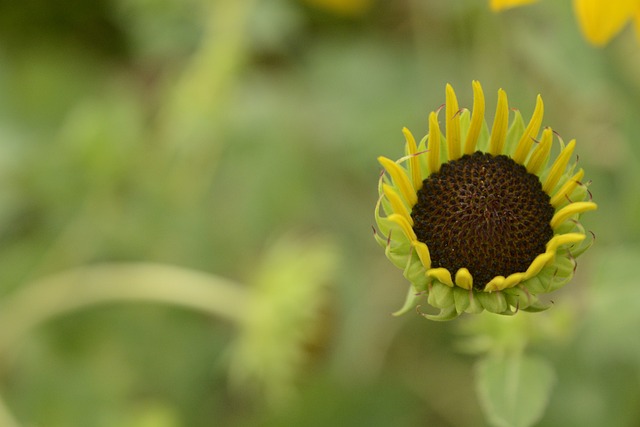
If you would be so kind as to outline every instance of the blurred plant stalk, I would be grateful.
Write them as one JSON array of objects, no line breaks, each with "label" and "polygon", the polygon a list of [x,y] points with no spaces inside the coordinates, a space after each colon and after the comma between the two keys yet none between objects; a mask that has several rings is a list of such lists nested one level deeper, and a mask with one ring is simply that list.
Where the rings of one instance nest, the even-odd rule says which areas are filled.
[{"label": "blurred plant stalk", "polygon": [[239,321],[242,315],[241,307],[249,292],[246,288],[230,281],[216,276],[179,267],[152,263],[132,263],[128,264],[109,264],[81,267],[37,280],[23,287],[14,294],[4,299],[0,305],[0,355],[6,357],[19,341],[40,325],[53,318],[100,304],[127,302],[148,302],[169,304],[184,307],[235,322]]},{"label": "blurred plant stalk", "polygon": [[[159,303],[195,310],[229,322],[236,327],[237,334],[231,346],[230,379],[236,391],[256,398],[277,410],[293,395],[296,376],[307,356],[305,348],[313,338],[319,323],[319,314],[327,300],[326,290],[334,274],[337,261],[335,245],[326,239],[315,237],[302,238],[286,235],[270,246],[249,280],[251,286],[245,286],[212,274],[164,264],[143,262],[135,263],[112,263],[81,267],[39,279],[21,288],[0,302],[0,362],[7,366],[16,355],[20,342],[39,326],[57,317],[103,304],[130,302]],[[0,425],[10,427],[18,426],[0,399]]]},{"label": "blurred plant stalk", "polygon": [[169,162],[168,174],[165,178],[168,184],[167,193],[179,196],[181,204],[199,200],[209,186],[210,180],[215,170],[215,164],[219,150],[224,146],[216,137],[215,133],[219,124],[219,117],[227,100],[226,96],[236,79],[246,56],[247,48],[247,28],[256,0],[203,2],[204,30],[199,49],[194,53],[174,85],[167,89],[166,102],[161,106],[157,119],[156,135],[168,155],[165,160]]}]

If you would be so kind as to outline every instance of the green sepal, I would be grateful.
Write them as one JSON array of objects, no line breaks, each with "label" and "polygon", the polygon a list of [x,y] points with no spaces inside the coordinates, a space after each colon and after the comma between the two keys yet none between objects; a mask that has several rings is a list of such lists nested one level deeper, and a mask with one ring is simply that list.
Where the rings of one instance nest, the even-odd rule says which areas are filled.
[{"label": "green sepal", "polygon": [[584,185],[579,185],[574,188],[574,189],[569,196],[568,194],[569,199],[575,202],[576,201],[581,201],[585,200],[588,196],[588,191],[587,186],[583,184]]},{"label": "green sepal", "polygon": [[477,297],[482,306],[488,311],[493,313],[502,314],[508,311],[508,305],[504,296],[502,292],[497,291],[495,292],[478,292]]},{"label": "green sepal", "polygon": [[427,313],[421,313],[424,317],[430,320],[437,321],[448,321],[456,318],[460,315],[456,310],[455,306],[451,306],[446,308],[441,309],[439,314],[435,315],[425,314]]},{"label": "green sepal", "polygon": [[[387,217],[395,212],[394,211],[389,201],[386,197],[382,197],[381,200],[381,207],[386,217]],[[392,186],[393,189],[397,191],[397,188],[394,186]]]},{"label": "green sepal", "polygon": [[546,293],[550,292],[551,288],[551,283],[555,274],[556,269],[554,263],[545,267],[534,277],[526,281],[526,288],[533,294],[537,294]]},{"label": "green sepal", "polygon": [[476,144],[476,151],[487,152],[490,139],[490,133],[486,121],[483,121],[480,132]]},{"label": "green sepal", "polygon": [[388,237],[392,229],[396,229],[401,232],[397,224],[389,220],[385,217],[380,216],[380,214],[376,208],[375,215],[375,219],[378,229],[383,236]]},{"label": "green sepal", "polygon": [[453,288],[450,287],[436,280],[434,280],[431,285],[429,291],[428,299],[428,303],[434,307],[444,309],[451,307],[455,308],[455,304],[453,294]]},{"label": "green sepal", "polygon": [[472,314],[478,314],[483,312],[484,308],[477,297],[478,293],[478,292],[474,291],[473,292],[470,297],[470,304],[466,312]]},{"label": "green sepal", "polygon": [[417,148],[419,154],[418,155],[419,165],[422,177],[427,177],[430,173],[428,168],[426,152],[427,149],[428,135],[425,135],[420,141]]},{"label": "green sepal", "polygon": [[516,310],[524,309],[524,308],[528,307],[536,301],[536,297],[523,289],[517,287],[509,289],[503,291],[508,305],[512,307]]},{"label": "green sepal", "polygon": [[462,313],[466,311],[469,307],[471,303],[472,293],[474,291],[467,290],[456,286],[453,289],[453,294],[455,306],[458,313]]},{"label": "green sepal", "polygon": [[554,264],[556,266],[556,270],[555,275],[562,278],[574,276],[573,275],[576,264],[575,260],[569,256],[556,256],[556,260]]},{"label": "green sepal", "polygon": [[407,263],[403,272],[403,276],[412,283],[414,287],[418,292],[426,289],[426,286],[429,280],[425,273],[424,267],[418,256],[414,250],[407,259]]},{"label": "green sepal", "polygon": [[521,114],[519,110],[515,110],[514,119],[509,128],[507,132],[505,143],[503,150],[504,153],[510,156],[512,156],[518,143],[520,139],[524,133],[525,129],[525,125]]},{"label": "green sepal", "polygon": [[558,235],[561,234],[566,234],[570,233],[576,228],[576,224],[575,220],[577,219],[577,215],[574,215],[573,220],[572,219],[568,219],[557,228],[554,230],[554,234]]},{"label": "green sepal", "polygon": [[557,290],[563,287],[573,278],[573,274],[567,277],[554,277],[551,282],[549,288],[549,292],[552,292]]},{"label": "green sepal", "polygon": [[526,307],[520,309],[527,312],[532,312],[532,313],[545,311],[550,308],[553,304],[552,302],[544,303],[538,300],[536,300],[536,302]]},{"label": "green sepal", "polygon": [[390,246],[386,246],[385,250],[385,254],[390,261],[398,268],[403,269],[406,267],[409,258],[408,251],[397,251],[397,248],[393,248]]},{"label": "green sepal", "polygon": [[584,243],[576,249],[571,251],[571,255],[575,258],[577,258],[580,256],[593,245],[594,241],[594,239],[589,239],[588,242]]},{"label": "green sepal", "polygon": [[414,287],[411,284],[408,289],[407,295],[404,303],[402,307],[391,315],[395,316],[400,316],[415,308],[418,302],[422,295],[416,292]]},{"label": "green sepal", "polygon": [[374,238],[379,245],[384,248],[387,246],[387,239],[384,235],[383,237],[380,232],[376,230],[374,230]]}]

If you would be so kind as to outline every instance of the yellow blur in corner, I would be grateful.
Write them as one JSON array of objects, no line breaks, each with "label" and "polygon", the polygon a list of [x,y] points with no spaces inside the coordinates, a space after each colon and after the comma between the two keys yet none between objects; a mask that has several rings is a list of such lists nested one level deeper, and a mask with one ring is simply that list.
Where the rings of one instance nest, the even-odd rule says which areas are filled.
[{"label": "yellow blur in corner", "polygon": [[510,8],[524,5],[532,3],[538,0],[490,0],[490,6],[493,11],[499,11]]},{"label": "yellow blur in corner", "polygon": [[373,0],[302,0],[306,3],[310,5],[338,15],[349,16],[358,16],[368,11],[372,7]]},{"label": "yellow blur in corner", "polygon": [[640,0],[616,0],[612,1],[592,0],[574,0],[574,8],[576,16],[586,39],[591,43],[597,46],[601,46],[607,43],[616,35],[632,20],[635,22],[636,34],[640,42]]},{"label": "yellow blur in corner", "polygon": [[[630,21],[634,22],[637,38],[640,42],[640,0],[613,0],[609,1],[597,0],[573,0],[575,15],[584,36],[587,41],[596,46],[602,46],[606,44],[624,28]],[[499,11],[536,2],[538,0],[490,0],[490,6],[493,11]]]}]

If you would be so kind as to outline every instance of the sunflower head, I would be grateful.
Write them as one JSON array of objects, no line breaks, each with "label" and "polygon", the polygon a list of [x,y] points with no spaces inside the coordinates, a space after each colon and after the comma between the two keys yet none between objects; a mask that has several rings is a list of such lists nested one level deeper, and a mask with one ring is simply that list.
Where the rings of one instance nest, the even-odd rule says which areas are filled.
[{"label": "sunflower head", "polygon": [[[391,262],[404,271],[404,275],[411,283],[405,306],[395,314],[401,314],[416,306],[423,296],[431,306],[440,310],[438,314],[424,316],[436,320],[450,320],[465,312],[478,313],[484,310],[500,314],[513,314],[519,310],[540,311],[548,307],[538,296],[559,289],[573,277],[577,259],[592,243],[579,221],[580,214],[597,208],[583,180],[584,172],[572,158],[576,140],[566,144],[548,127],[540,131],[543,114],[543,102],[539,95],[531,120],[526,126],[519,111],[514,111],[511,123],[506,92],[499,90],[495,118],[490,131],[484,120],[485,101],[481,85],[473,81],[473,112],[459,108],[455,92],[449,84],[446,88],[445,133],[441,132],[438,120],[440,110],[429,115],[429,133],[418,144],[408,129],[402,129],[406,140],[405,156],[396,161],[383,157],[378,159],[385,170],[379,181],[379,198],[375,208],[376,229],[374,235]],[[558,141],[560,148],[558,156],[550,160],[554,140]]]}]

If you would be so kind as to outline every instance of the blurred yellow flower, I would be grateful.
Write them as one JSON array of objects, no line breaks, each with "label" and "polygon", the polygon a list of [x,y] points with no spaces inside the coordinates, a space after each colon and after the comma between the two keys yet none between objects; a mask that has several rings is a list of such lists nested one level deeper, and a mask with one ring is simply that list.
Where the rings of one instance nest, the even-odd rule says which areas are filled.
[{"label": "blurred yellow flower", "polygon": [[524,5],[534,2],[538,0],[490,0],[490,6],[493,11],[498,11],[509,8]]},{"label": "blurred yellow flower", "polygon": [[607,1],[599,0],[574,0],[574,7],[577,18],[586,39],[593,44],[597,46],[601,46],[605,44],[613,37],[620,32],[625,25],[631,20],[635,21],[637,34],[640,33],[640,0],[611,0]]},{"label": "blurred yellow flower", "polygon": [[[638,36],[640,39],[640,0],[573,0],[575,14],[584,36],[590,43],[597,46],[601,46],[607,43],[625,27],[630,21],[634,21]],[[498,11],[535,2],[536,0],[490,0],[490,6],[492,10]]]},{"label": "blurred yellow flower", "polygon": [[307,3],[313,6],[324,9],[337,15],[352,16],[361,15],[370,9],[372,2],[371,0],[303,0]]}]

